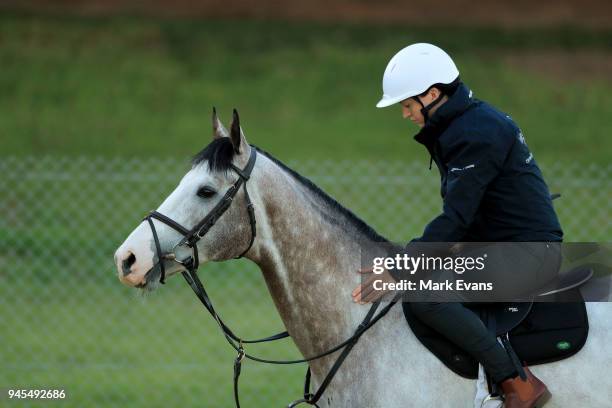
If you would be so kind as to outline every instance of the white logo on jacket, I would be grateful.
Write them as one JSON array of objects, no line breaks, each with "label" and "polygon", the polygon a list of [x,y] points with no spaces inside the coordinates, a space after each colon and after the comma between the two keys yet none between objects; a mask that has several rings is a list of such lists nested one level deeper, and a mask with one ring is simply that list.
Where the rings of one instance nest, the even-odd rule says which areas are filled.
[{"label": "white logo on jacket", "polygon": [[475,166],[473,163],[462,168],[454,167],[450,169],[450,172],[461,171],[466,170],[472,168],[476,167]]}]

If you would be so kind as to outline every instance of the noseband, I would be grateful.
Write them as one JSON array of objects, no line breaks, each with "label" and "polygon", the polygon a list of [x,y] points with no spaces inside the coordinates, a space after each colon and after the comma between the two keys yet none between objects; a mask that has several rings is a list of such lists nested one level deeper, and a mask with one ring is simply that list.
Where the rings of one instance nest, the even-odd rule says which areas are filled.
[{"label": "noseband", "polygon": [[[207,215],[191,229],[187,229],[177,222],[155,210],[151,211],[144,219],[148,222],[152,232],[155,244],[159,267],[161,272],[159,283],[165,284],[165,260],[170,260],[180,264],[188,271],[194,271],[198,269],[199,263],[197,244],[208,232],[222,215],[228,210],[241,186],[244,190],[251,231],[250,241],[246,249],[235,258],[240,258],[250,250],[256,236],[256,222],[253,205],[248,194],[247,184],[256,161],[257,153],[255,148],[251,147],[250,157],[244,169],[240,169],[232,164],[231,168],[239,177],[226,192],[223,197]],[[171,252],[162,253],[158,235],[152,219],[160,221],[180,233],[183,237],[174,247]],[[182,260],[176,259],[175,249],[181,246],[186,246],[190,248],[192,255]]]}]

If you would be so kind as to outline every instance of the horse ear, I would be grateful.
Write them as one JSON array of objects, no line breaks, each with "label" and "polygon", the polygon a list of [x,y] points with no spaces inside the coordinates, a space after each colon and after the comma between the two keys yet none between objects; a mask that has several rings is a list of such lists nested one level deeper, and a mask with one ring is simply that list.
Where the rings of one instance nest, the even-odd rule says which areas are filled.
[{"label": "horse ear", "polygon": [[212,119],[213,131],[213,140],[225,137],[229,137],[229,134],[227,130],[223,125],[219,119],[217,115],[216,109],[217,108],[213,107]]},{"label": "horse ear", "polygon": [[235,108],[233,111],[233,120],[232,120],[230,137],[235,153],[240,155],[241,151],[248,151],[248,144],[245,137],[241,127],[240,126],[239,116],[237,111]]}]

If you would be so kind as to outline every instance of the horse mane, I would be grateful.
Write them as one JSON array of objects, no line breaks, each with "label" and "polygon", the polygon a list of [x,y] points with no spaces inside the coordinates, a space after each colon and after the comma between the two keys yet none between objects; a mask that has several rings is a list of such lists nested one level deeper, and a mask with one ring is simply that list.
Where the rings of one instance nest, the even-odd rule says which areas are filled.
[{"label": "horse mane", "polygon": [[[290,168],[267,152],[253,145],[251,145],[258,153],[263,155],[277,165],[310,191],[333,209],[342,215],[363,234],[373,241],[382,242],[388,242],[388,240],[379,234],[363,220],[326,193],[310,180]],[[194,156],[191,162],[193,167],[207,162],[210,172],[226,172],[231,169],[231,166],[235,152],[228,137],[215,139],[201,151]]]}]

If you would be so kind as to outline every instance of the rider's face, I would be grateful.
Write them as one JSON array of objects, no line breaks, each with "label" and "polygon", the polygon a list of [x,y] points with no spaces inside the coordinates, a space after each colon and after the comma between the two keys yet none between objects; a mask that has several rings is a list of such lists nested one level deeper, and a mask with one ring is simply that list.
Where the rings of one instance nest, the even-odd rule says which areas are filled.
[{"label": "rider's face", "polygon": [[[406,99],[400,102],[402,109],[402,116],[409,119],[420,127],[423,127],[425,123],[425,120],[421,112],[422,106],[427,106],[435,100],[439,95],[439,91],[435,88],[431,88],[425,95],[421,96],[416,96],[422,103],[422,105],[416,101],[413,97]],[[434,113],[437,107],[435,107],[430,111],[430,115]]]},{"label": "rider's face", "polygon": [[402,115],[404,119],[409,119],[420,127],[424,127],[424,118],[421,112],[422,106],[413,98],[409,98],[400,102],[402,109]]}]

